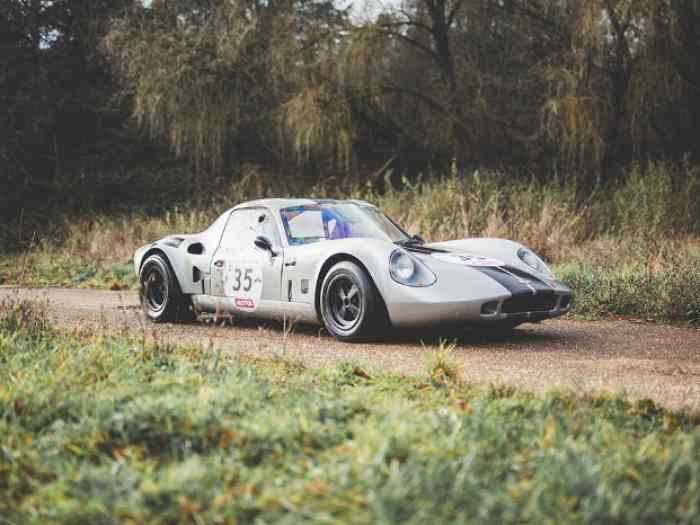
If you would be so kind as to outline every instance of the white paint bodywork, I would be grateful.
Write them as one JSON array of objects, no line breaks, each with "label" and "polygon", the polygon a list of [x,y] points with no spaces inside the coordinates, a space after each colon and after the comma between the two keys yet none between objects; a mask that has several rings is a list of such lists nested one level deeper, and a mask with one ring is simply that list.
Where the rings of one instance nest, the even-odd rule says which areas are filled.
[{"label": "white paint bodywork", "polygon": [[[411,327],[453,322],[473,323],[505,320],[512,317],[501,312],[500,306],[513,295],[508,289],[475,268],[426,253],[411,252],[411,255],[423,262],[438,278],[432,286],[413,287],[400,284],[392,279],[389,272],[389,256],[399,247],[391,242],[368,238],[352,238],[323,241],[291,247],[287,242],[279,210],[284,208],[317,203],[308,199],[265,199],[241,204],[225,212],[206,230],[197,234],[172,235],[136,250],[134,264],[137,274],[146,256],[158,251],[165,254],[177,278],[182,293],[190,295],[196,307],[202,311],[231,313],[236,315],[266,318],[289,318],[316,323],[320,322],[317,300],[325,273],[336,260],[352,259],[365,268],[383,299],[392,326]],[[274,220],[280,234],[273,247],[275,258],[268,252],[258,250],[256,264],[260,263],[265,281],[279,279],[272,288],[274,294],[262,294],[254,310],[237,308],[233,298],[217,295],[218,278],[214,262],[227,221],[234,211],[251,208],[266,210]],[[429,248],[443,249],[457,255],[474,255],[496,259],[545,283],[560,297],[571,295],[571,290],[562,283],[538,274],[518,257],[519,243],[501,239],[475,238],[427,244]],[[554,309],[532,316],[526,313],[524,320],[540,320],[566,313],[570,307],[560,308],[561,298]],[[498,302],[498,311],[492,314],[482,314],[482,306],[489,302]],[[203,252],[199,254],[191,252],[201,245]],[[352,201],[361,205],[372,206],[366,202]]]}]

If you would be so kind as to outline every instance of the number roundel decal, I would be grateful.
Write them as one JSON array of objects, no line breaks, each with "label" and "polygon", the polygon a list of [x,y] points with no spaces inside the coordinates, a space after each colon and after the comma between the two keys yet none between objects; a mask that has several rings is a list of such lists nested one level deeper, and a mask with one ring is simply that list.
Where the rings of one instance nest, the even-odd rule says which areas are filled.
[{"label": "number roundel decal", "polygon": [[232,297],[235,308],[245,311],[255,311],[261,296],[263,283],[261,266],[258,262],[230,261],[227,264],[224,279],[224,294],[228,297]]},{"label": "number roundel decal", "polygon": [[474,267],[501,267],[506,265],[506,263],[498,259],[493,258],[467,254],[440,253],[436,253],[431,256],[444,261]]}]

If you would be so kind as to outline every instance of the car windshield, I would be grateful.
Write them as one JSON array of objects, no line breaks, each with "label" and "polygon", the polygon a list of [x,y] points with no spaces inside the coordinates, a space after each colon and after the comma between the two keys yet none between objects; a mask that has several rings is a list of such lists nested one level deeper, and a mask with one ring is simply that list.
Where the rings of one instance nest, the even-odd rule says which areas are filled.
[{"label": "car windshield", "polygon": [[404,231],[379,210],[370,206],[353,203],[318,203],[285,208],[281,210],[281,216],[287,238],[290,245],[304,244],[327,240],[354,238],[370,238],[394,242],[407,240],[408,236]]}]

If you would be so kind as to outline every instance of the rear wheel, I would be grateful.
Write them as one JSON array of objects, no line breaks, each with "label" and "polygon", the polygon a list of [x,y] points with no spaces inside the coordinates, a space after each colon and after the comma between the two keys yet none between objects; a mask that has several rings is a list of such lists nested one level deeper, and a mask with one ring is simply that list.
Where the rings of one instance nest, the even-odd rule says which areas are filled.
[{"label": "rear wheel", "polygon": [[191,318],[190,303],[188,298],[181,293],[177,280],[167,260],[161,254],[154,254],[147,258],[142,265],[140,275],[140,296],[142,308],[149,319],[155,322],[174,322]]},{"label": "rear wheel", "polygon": [[363,269],[353,262],[347,261],[342,261],[331,268],[324,280],[322,288],[320,306],[322,319],[326,328],[333,336],[342,341],[351,342],[365,340],[376,335],[384,322],[384,318],[381,300],[376,289]]}]

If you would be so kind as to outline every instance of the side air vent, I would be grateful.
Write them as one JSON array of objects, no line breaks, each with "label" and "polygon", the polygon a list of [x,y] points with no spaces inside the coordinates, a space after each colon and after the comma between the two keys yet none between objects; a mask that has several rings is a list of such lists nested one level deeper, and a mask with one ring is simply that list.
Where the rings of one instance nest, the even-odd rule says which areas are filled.
[{"label": "side air vent", "polygon": [[196,242],[197,243],[190,244],[187,249],[188,254],[198,255],[202,255],[204,252],[204,247],[202,243]]}]

